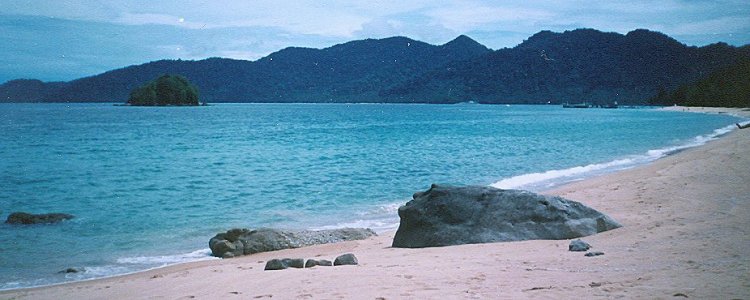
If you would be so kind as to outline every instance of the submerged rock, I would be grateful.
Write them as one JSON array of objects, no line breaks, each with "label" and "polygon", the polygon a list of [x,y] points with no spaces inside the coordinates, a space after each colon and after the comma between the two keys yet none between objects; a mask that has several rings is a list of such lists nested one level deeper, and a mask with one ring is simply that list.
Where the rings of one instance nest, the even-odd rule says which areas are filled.
[{"label": "submerged rock", "polygon": [[413,199],[399,209],[400,224],[393,241],[392,247],[415,248],[480,243],[542,239],[560,240],[581,237],[621,227],[617,222],[605,215],[578,202],[554,196],[547,196],[519,190],[505,190],[484,186],[457,187],[432,185],[428,191],[415,193]]},{"label": "submerged rock", "polygon": [[5,223],[10,224],[21,224],[25,225],[38,224],[43,224],[56,223],[60,222],[74,218],[74,216],[69,214],[61,213],[32,214],[23,212],[15,212],[10,214],[7,218]]},{"label": "submerged rock", "polygon": [[592,257],[597,256],[604,255],[604,252],[599,251],[595,251],[593,252],[589,252],[584,255],[584,256],[588,257]]},{"label": "submerged rock", "polygon": [[569,251],[580,252],[589,250],[591,248],[590,244],[587,243],[579,239],[578,239],[571,241],[569,245]]},{"label": "submerged rock", "polygon": [[329,230],[313,231],[292,231],[264,228],[255,230],[243,229],[234,229],[230,230],[225,233],[220,233],[209,240],[209,245],[213,256],[220,257],[247,255],[248,254],[309,246],[313,245],[331,243],[354,240],[361,240],[376,235],[371,229],[361,228],[346,228]]},{"label": "submerged rock", "polygon": [[67,269],[57,272],[63,274],[74,273],[78,273],[83,271],[82,269],[74,268],[67,268]]}]

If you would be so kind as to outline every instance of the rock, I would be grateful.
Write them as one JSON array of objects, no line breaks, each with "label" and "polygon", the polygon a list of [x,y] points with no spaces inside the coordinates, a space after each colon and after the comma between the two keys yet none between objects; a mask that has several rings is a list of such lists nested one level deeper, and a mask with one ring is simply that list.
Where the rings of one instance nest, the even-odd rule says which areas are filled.
[{"label": "rock", "polygon": [[579,239],[578,239],[571,241],[569,245],[569,251],[573,251],[580,252],[589,250],[591,248],[590,244],[587,243]]},{"label": "rock", "polygon": [[400,224],[393,241],[392,247],[415,248],[480,243],[542,239],[552,239],[556,240],[577,238],[617,228],[622,226],[609,217],[580,203],[554,196],[546,196],[519,190],[505,190],[484,186],[474,186],[458,187],[432,185],[428,191],[415,193],[413,199],[398,209]]},{"label": "rock", "polygon": [[82,271],[82,270],[74,268],[67,268],[67,269],[57,272],[60,273],[64,273],[62,274],[73,273],[78,273]]},{"label": "rock", "polygon": [[256,230],[240,229],[232,229],[224,233],[219,233],[209,240],[209,245],[213,256],[220,257],[224,257],[224,254],[230,252],[235,256],[300,247],[353,240],[361,240],[376,235],[372,230],[363,228],[349,228],[315,231],[291,231],[265,228],[261,228]]},{"label": "rock", "polygon": [[286,258],[282,260],[283,263],[289,267],[294,268],[304,268],[304,259],[302,258],[292,259]]},{"label": "rock", "polygon": [[267,261],[264,270],[281,270],[286,269],[290,267],[295,268],[304,268],[304,259],[300,258],[295,259],[287,258],[281,259],[274,259]]},{"label": "rock", "polygon": [[225,258],[231,258],[236,256],[237,249],[234,243],[231,242],[227,240],[219,240],[212,244],[211,243],[211,248],[214,253],[221,253],[220,257]]},{"label": "rock", "polygon": [[308,259],[306,262],[304,267],[307,268],[311,268],[317,266],[332,266],[333,264],[331,261],[327,260],[322,260]]},{"label": "rock", "polygon": [[689,298],[688,295],[687,295],[683,293],[677,293],[673,294],[673,297],[680,297]]},{"label": "rock", "polygon": [[350,253],[348,253],[339,256],[334,260],[333,264],[334,266],[345,265],[358,265],[358,262],[357,257]]},{"label": "rock", "polygon": [[304,267],[305,268],[311,268],[319,265],[319,262],[317,260],[313,259],[308,259],[305,264]]},{"label": "rock", "polygon": [[74,216],[69,214],[61,213],[32,214],[23,212],[15,212],[10,214],[7,218],[5,223],[10,224],[22,224],[26,225],[35,224],[41,224],[56,223],[74,218]]},{"label": "rock", "polygon": [[604,255],[604,252],[596,251],[594,252],[589,252],[584,255],[587,257],[592,257],[597,256]]},{"label": "rock", "polygon": [[268,261],[267,260],[264,270],[282,270],[288,268],[288,266],[280,259],[272,259]]}]

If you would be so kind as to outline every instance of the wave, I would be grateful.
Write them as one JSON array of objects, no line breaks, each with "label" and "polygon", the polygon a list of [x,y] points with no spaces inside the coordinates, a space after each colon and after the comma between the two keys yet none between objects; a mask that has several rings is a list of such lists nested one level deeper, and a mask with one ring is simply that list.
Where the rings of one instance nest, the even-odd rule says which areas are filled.
[{"label": "wave", "polygon": [[115,263],[93,266],[85,266],[74,268],[78,272],[67,273],[63,272],[57,274],[60,276],[45,277],[32,280],[18,281],[0,283],[0,291],[13,289],[46,286],[62,284],[74,281],[84,281],[100,279],[137,273],[183,263],[207,260],[220,259],[212,256],[210,249],[206,248],[187,253],[159,256],[142,256],[124,257],[116,259]]},{"label": "wave", "polygon": [[215,259],[219,259],[211,256],[211,250],[207,248],[186,253],[162,256],[140,256],[119,258],[115,261],[119,264],[142,265],[156,265],[163,266],[188,262]]},{"label": "wave", "polygon": [[[730,125],[715,130],[708,134],[697,136],[683,144],[650,150],[640,155],[635,155],[606,162],[536,173],[529,173],[507,178],[490,184],[490,186],[503,189],[524,189],[534,191],[544,191],[563,184],[586,179],[594,176],[601,175],[631,168],[649,163],[669,155],[694,147],[701,146],[726,134],[735,129],[735,125]],[[407,200],[395,202],[379,205],[356,213],[359,218],[355,220],[349,220],[329,225],[311,227],[310,230],[324,230],[350,227],[369,228],[379,233],[396,230],[399,224],[399,218],[396,212]]]},{"label": "wave", "polygon": [[399,224],[399,219],[397,213],[398,208],[407,201],[403,201],[401,202],[395,202],[378,205],[356,213],[359,217],[358,219],[338,223],[330,225],[319,226],[308,228],[311,230],[324,230],[346,228],[369,228],[379,233],[396,230]]},{"label": "wave", "polygon": [[735,125],[730,125],[715,130],[709,134],[697,136],[684,144],[657,149],[650,150],[643,154],[615,160],[607,162],[574,167],[565,169],[545,171],[546,172],[524,174],[504,179],[491,184],[490,186],[503,189],[525,189],[535,191],[540,191],[571,182],[582,180],[590,177],[627,169],[646,164],[669,155],[691,148],[703,145],[710,141],[714,140],[734,130]]},{"label": "wave", "polygon": [[[489,185],[497,188],[514,189],[544,190],[552,187],[598,175],[636,167],[690,148],[703,145],[732,131],[737,127],[733,124],[715,130],[709,134],[696,136],[683,144],[650,150],[642,154],[616,159],[611,161],[557,170],[525,174],[503,179]],[[48,277],[29,280],[14,280],[0,283],[0,290],[59,284],[72,281],[79,281],[103,278],[135,273],[183,263],[214,259],[220,259],[210,256],[210,249],[200,249],[191,252],[171,255],[139,256],[130,256],[117,258],[107,264],[95,266],[79,266],[79,273],[59,274]],[[379,233],[397,229],[399,224],[398,208],[410,199],[404,199],[398,201],[365,207],[357,212],[352,219],[329,225],[309,228],[314,230],[344,228],[349,227],[363,227],[370,228]]]}]

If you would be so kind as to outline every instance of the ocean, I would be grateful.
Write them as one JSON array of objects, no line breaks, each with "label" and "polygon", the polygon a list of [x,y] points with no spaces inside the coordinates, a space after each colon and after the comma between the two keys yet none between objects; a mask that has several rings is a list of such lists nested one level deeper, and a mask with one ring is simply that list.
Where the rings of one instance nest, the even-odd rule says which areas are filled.
[{"label": "ocean", "polygon": [[[0,289],[10,289],[105,277],[190,261],[210,259],[207,242],[214,234],[233,228],[274,227],[292,229],[317,229],[347,227],[369,227],[381,232],[398,228],[397,208],[409,200],[414,192],[426,190],[433,183],[460,185],[476,184],[541,191],[569,182],[640,165],[715,138],[732,130],[737,118],[731,116],[674,112],[651,109],[565,109],[555,106],[351,104],[216,104],[205,107],[121,107],[110,104],[0,104],[0,221],[16,210],[35,213],[62,212],[77,216],[60,224],[24,226],[0,225]],[[79,273],[58,273],[69,268],[81,269]]]}]

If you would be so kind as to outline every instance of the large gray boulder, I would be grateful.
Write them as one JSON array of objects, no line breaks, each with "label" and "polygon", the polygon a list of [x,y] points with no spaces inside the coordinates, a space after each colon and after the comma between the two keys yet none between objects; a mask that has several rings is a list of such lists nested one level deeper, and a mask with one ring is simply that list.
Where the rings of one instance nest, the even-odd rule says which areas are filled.
[{"label": "large gray boulder", "polygon": [[5,223],[10,224],[20,224],[24,225],[43,224],[56,223],[60,222],[74,218],[74,216],[69,214],[61,213],[32,214],[23,212],[15,212],[10,214],[7,218]]},{"label": "large gray boulder", "polygon": [[329,230],[311,231],[294,231],[265,228],[261,228],[256,230],[242,229],[232,229],[224,233],[220,233],[210,239],[209,244],[213,256],[226,258],[263,252],[302,247],[313,245],[331,243],[354,240],[361,240],[376,235],[371,229],[361,228],[346,228]]},{"label": "large gray boulder", "polygon": [[392,247],[415,248],[491,242],[545,239],[561,240],[586,236],[620,227],[621,225],[609,217],[580,203],[554,196],[546,196],[519,190],[505,190],[484,186],[474,186],[458,187],[433,185],[428,191],[415,193],[412,200],[399,208],[400,225],[394,237]]}]

